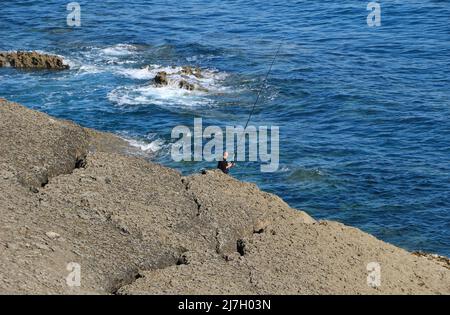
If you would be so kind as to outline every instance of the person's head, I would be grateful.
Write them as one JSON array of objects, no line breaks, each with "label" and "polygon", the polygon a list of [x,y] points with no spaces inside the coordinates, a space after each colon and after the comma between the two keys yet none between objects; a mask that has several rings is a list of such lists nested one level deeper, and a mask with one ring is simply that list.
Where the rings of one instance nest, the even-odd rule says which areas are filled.
[{"label": "person's head", "polygon": [[223,158],[225,161],[228,157],[228,153],[226,150],[223,154]]}]

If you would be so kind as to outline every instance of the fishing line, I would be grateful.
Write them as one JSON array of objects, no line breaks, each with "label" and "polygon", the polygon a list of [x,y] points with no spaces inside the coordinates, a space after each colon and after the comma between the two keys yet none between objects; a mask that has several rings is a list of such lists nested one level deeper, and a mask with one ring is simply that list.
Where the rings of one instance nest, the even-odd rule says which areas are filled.
[{"label": "fishing line", "polygon": [[[245,130],[247,127],[254,113],[254,111],[262,93],[265,87],[265,85],[271,72],[273,66],[281,48],[282,44],[280,43],[269,68],[268,72],[267,72],[265,77],[258,92],[257,97],[252,107],[252,108],[251,112],[250,112],[244,128],[244,133],[238,141],[238,144],[243,136],[245,136]],[[234,160],[236,160],[237,154],[237,152],[235,152],[233,161]]]},{"label": "fishing line", "polygon": [[266,83],[273,66],[276,59],[279,53],[281,46],[281,44],[280,44],[273,59],[269,69],[261,85],[261,87],[257,95],[257,97],[250,113],[246,123],[244,129],[245,130],[253,114],[257,104],[259,100]]}]

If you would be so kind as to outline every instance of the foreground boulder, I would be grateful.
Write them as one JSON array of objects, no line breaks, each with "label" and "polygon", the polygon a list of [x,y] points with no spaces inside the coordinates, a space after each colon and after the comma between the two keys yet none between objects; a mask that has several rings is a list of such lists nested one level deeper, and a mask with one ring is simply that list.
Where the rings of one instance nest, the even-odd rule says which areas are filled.
[{"label": "foreground boulder", "polygon": [[10,67],[28,69],[41,69],[58,70],[62,70],[69,69],[69,66],[65,64],[62,58],[58,56],[51,55],[34,52],[0,52],[0,67]]},{"label": "foreground boulder", "polygon": [[[260,191],[255,185],[238,181],[216,170],[185,177],[173,170],[127,154],[122,140],[112,135],[96,132],[28,109],[20,105],[0,100],[0,226],[0,293],[121,294],[334,294],[408,294],[413,293],[450,294],[450,270],[439,261],[411,253],[381,241],[359,230],[335,222],[315,220],[304,212],[291,208],[277,196]],[[367,263],[376,262],[381,266],[381,287],[367,285]],[[73,262],[81,266],[81,286],[72,286],[66,280]],[[47,176],[44,186],[41,181],[42,169]]]}]

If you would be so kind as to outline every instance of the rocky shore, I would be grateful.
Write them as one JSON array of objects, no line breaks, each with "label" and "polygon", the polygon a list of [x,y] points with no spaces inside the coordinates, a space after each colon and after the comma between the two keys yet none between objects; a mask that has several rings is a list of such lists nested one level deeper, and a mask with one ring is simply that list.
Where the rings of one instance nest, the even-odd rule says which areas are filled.
[{"label": "rocky shore", "polygon": [[[411,253],[381,241],[362,231],[336,222],[315,220],[304,212],[291,208],[277,196],[259,190],[255,185],[238,181],[217,171],[183,177],[176,171],[132,155],[126,142],[113,135],[83,128],[71,122],[59,120],[5,100],[0,100],[0,252],[0,293],[41,294],[334,294],[450,294],[450,269],[446,258]],[[67,286],[66,279],[70,271],[66,268],[72,261],[81,267],[81,286]],[[381,268],[381,286],[369,287],[367,265],[375,261]]]}]

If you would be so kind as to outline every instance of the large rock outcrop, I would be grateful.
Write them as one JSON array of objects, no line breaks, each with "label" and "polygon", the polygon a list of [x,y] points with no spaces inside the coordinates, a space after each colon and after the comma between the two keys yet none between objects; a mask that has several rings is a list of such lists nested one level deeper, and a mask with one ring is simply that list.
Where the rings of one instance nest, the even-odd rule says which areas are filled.
[{"label": "large rock outcrop", "polygon": [[[184,177],[174,170],[126,154],[126,144],[115,136],[86,129],[69,122],[61,121],[10,102],[0,100],[0,222],[0,293],[129,294],[228,294],[298,294],[343,293],[376,294],[409,293],[450,294],[450,270],[441,262],[409,252],[383,242],[359,230],[336,222],[316,221],[305,213],[291,208],[277,196],[260,191],[254,184],[243,183],[217,171]],[[381,265],[382,285],[376,289],[367,285],[367,265],[371,261]],[[67,266],[71,261],[81,265],[81,287],[71,287],[66,284]]]},{"label": "large rock outcrop", "polygon": [[9,67],[27,69],[39,69],[60,70],[64,70],[69,69],[69,65],[65,64],[62,58],[58,56],[39,53],[34,51],[32,52],[25,52],[19,51],[17,52],[0,52],[0,67]]}]

